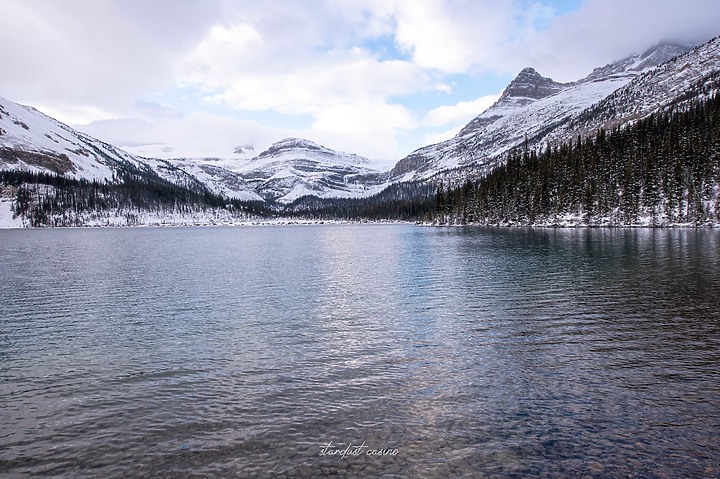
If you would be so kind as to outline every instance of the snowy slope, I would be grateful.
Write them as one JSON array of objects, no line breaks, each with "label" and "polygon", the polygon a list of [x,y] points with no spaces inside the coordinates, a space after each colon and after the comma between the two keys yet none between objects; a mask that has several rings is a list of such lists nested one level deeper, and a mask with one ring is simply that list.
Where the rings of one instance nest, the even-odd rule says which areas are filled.
[{"label": "snowy slope", "polygon": [[204,188],[227,197],[253,201],[263,200],[240,175],[216,165],[203,165],[192,161],[148,159],[136,156],[91,137],[47,116],[33,108],[20,105],[0,97],[0,169],[20,169],[39,172],[51,172],[77,178],[116,181],[122,172],[140,173],[150,178],[161,178],[172,183],[196,190]]},{"label": "snowy slope", "polygon": [[191,187],[198,185],[202,185],[214,193],[230,198],[246,201],[263,201],[262,197],[257,194],[241,175],[216,165],[199,163],[188,159],[175,159],[167,160],[144,158],[143,160],[148,164],[164,179],[173,183]]},{"label": "snowy slope", "polygon": [[282,202],[290,202],[304,195],[315,195],[321,197],[341,197],[366,196],[382,189],[377,183],[378,172],[369,166],[369,160],[360,156],[332,150],[307,140],[288,139],[275,143],[267,150],[253,157],[244,152],[233,159],[149,159],[136,156],[91,137],[49,117],[34,109],[0,98],[0,169],[21,169],[40,172],[52,172],[76,178],[116,181],[122,171],[138,172],[193,189],[204,188],[227,197],[250,201],[275,200]]},{"label": "snowy slope", "polygon": [[204,188],[227,197],[250,201],[276,200],[287,203],[305,195],[315,195],[321,197],[344,197],[367,196],[382,189],[377,180],[379,172],[369,166],[369,160],[361,156],[335,151],[306,140],[290,138],[276,143],[259,155],[251,156],[247,150],[225,159],[150,159],[137,156],[93,138],[49,117],[34,109],[0,98],[0,169],[20,169],[39,172],[51,172],[77,178],[117,181],[123,172],[139,173],[149,178],[159,178],[197,191]]},{"label": "snowy slope", "polygon": [[531,147],[568,140],[582,134],[625,123],[682,100],[702,94],[720,82],[720,40],[716,39],[687,53],[688,46],[664,43],[637,55],[597,68],[584,79],[570,83],[558,83],[530,68],[523,69],[496,103],[466,125],[457,136],[447,141],[419,149],[397,163],[390,172],[379,172],[363,157],[333,150],[307,140],[289,138],[276,143],[263,152],[239,151],[230,158],[149,159],[131,154],[77,131],[31,108],[0,98],[0,169],[22,169],[53,172],[74,177],[114,181],[122,171],[139,172],[196,190],[204,188],[231,198],[246,200],[269,200],[287,204],[302,196],[313,195],[321,198],[340,197],[366,197],[381,191],[391,183],[431,179],[441,172],[461,178],[469,172],[480,175],[498,166],[507,151],[527,141]]},{"label": "snowy slope", "polygon": [[551,132],[543,141],[561,141],[571,134],[591,134],[599,128],[612,128],[649,115],[653,113],[683,102],[691,101],[703,95],[708,95],[717,91],[720,80],[720,36],[638,77],[593,106]]},{"label": "snowy slope", "polygon": [[116,168],[129,168],[145,171],[149,170],[148,165],[126,152],[75,130],[70,127],[47,116],[33,108],[20,105],[0,97],[0,169],[23,169],[33,171],[52,172],[76,178],[103,180],[111,180]]},{"label": "snowy slope", "polygon": [[524,68],[510,84],[496,103],[470,122],[457,136],[447,141],[419,149],[397,163],[391,172],[391,178],[395,181],[427,179],[442,171],[472,165],[476,170],[487,171],[498,165],[502,155],[511,149],[520,145],[527,139],[534,139],[541,143],[554,129],[568,123],[586,109],[606,98],[641,74],[655,68],[658,64],[688,50],[688,46],[663,43],[645,52],[596,69],[587,77],[576,82],[563,84],[542,76],[532,68]]}]

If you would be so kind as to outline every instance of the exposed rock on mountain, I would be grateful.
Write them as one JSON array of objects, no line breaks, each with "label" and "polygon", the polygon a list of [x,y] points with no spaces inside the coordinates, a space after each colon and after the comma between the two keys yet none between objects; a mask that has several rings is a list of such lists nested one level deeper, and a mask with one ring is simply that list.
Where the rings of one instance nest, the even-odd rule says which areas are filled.
[{"label": "exposed rock on mountain", "polygon": [[104,180],[112,180],[118,169],[132,170],[146,174],[153,174],[152,168],[134,156],[106,143],[99,141],[45,115],[34,108],[20,105],[0,97],[0,169],[22,169],[41,172],[51,172],[77,178]]},{"label": "exposed rock on mountain", "polygon": [[[217,160],[174,159],[164,160],[139,157],[86,135],[31,108],[0,98],[0,169],[56,173],[78,179],[118,182],[122,176],[129,174],[198,190],[204,189],[231,198],[249,201],[276,200],[282,202],[289,202],[308,194],[320,197],[341,197],[366,196],[383,188],[378,181],[379,172],[369,166],[369,160],[360,156],[332,150],[307,140],[291,138],[280,141],[251,159]],[[242,147],[245,153],[253,151],[251,147]]]},{"label": "exposed rock on mountain", "polygon": [[507,103],[513,101],[519,106],[522,106],[536,100],[550,96],[557,93],[563,89],[566,85],[554,81],[550,78],[541,76],[533,67],[525,67],[517,76],[506,88],[498,101],[501,103]]}]

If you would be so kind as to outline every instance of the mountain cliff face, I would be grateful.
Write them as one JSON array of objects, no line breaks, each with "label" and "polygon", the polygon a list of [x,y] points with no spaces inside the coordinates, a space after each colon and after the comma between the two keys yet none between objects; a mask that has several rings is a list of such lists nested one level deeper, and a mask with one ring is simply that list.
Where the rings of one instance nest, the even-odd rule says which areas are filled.
[{"label": "mountain cliff face", "polygon": [[553,95],[561,91],[567,85],[556,82],[549,78],[541,76],[533,67],[525,67],[517,76],[506,88],[498,101],[502,103],[514,103],[518,106],[523,106],[534,101]]},{"label": "mountain cliff face", "polygon": [[403,181],[428,179],[441,171],[461,167],[473,166],[481,171],[488,171],[497,166],[501,156],[509,150],[522,144],[526,139],[533,138],[540,142],[558,127],[569,122],[582,112],[631,82],[635,78],[646,72],[650,71],[661,63],[687,51],[690,47],[685,45],[662,43],[647,51],[596,69],[587,77],[575,82],[562,84],[542,76],[532,68],[524,68],[505,90],[497,102],[470,122],[453,138],[444,142],[418,149],[397,163],[389,175],[393,181]]}]

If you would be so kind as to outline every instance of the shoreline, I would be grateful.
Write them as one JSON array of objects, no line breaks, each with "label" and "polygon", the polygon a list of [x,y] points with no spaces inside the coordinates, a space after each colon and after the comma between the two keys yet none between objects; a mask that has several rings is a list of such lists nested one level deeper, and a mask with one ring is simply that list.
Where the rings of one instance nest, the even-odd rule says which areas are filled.
[{"label": "shoreline", "polygon": [[311,226],[334,225],[375,225],[400,224],[419,225],[419,223],[411,221],[391,220],[356,220],[280,220],[276,221],[268,220],[255,220],[253,221],[231,222],[226,223],[222,222],[215,223],[211,222],[192,222],[125,224],[97,224],[75,225],[45,226],[35,226],[23,225],[19,226],[5,225],[0,224],[0,230],[36,230],[59,229],[89,229],[102,228],[106,229],[127,228],[160,228],[165,227],[170,228],[189,227],[257,227],[280,226]]},{"label": "shoreline", "polygon": [[0,230],[38,230],[61,229],[90,229],[145,228],[160,228],[237,227],[305,226],[342,225],[409,225],[434,228],[502,228],[507,229],[520,228],[543,229],[629,229],[658,230],[679,229],[716,230],[720,229],[720,224],[715,223],[703,225],[696,225],[688,223],[675,223],[660,225],[634,224],[622,225],[550,224],[482,224],[478,223],[458,224],[442,224],[414,221],[391,220],[299,220],[261,220],[234,222],[181,222],[173,223],[109,224],[64,225],[56,226],[0,225]]}]

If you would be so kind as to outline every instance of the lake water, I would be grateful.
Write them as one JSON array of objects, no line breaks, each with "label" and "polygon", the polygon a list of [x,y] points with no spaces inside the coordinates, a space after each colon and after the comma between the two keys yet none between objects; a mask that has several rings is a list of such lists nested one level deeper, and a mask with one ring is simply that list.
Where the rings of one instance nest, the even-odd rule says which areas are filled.
[{"label": "lake water", "polygon": [[685,230],[584,230],[457,228],[436,229],[403,225],[320,225],[264,227],[0,230],[0,474],[4,477],[419,477],[717,477],[720,473],[720,232]]}]

